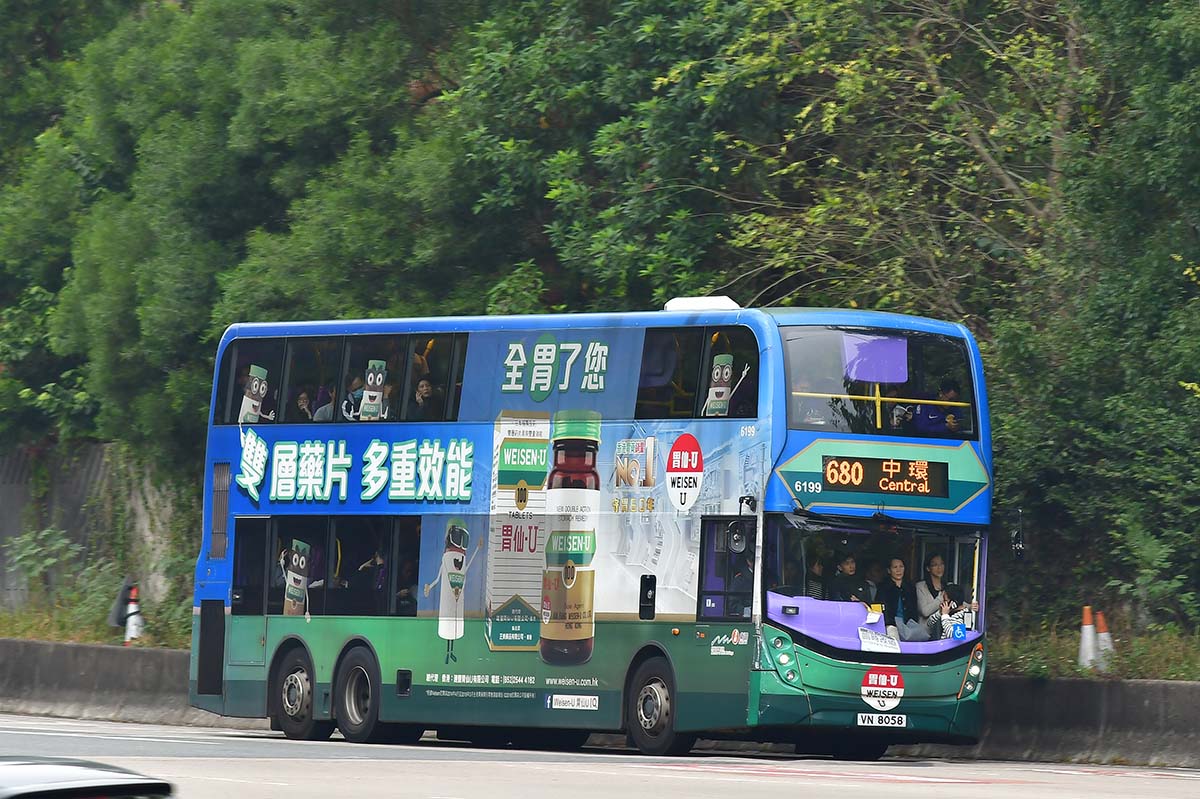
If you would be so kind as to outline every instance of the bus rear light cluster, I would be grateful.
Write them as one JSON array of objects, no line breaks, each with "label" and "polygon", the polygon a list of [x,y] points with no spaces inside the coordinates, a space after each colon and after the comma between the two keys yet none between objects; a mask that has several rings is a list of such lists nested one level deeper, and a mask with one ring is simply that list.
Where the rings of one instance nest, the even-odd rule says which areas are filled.
[{"label": "bus rear light cluster", "polygon": [[982,641],[974,647],[968,661],[968,665],[964,673],[963,683],[957,699],[968,697],[976,691],[984,678],[984,653]]}]

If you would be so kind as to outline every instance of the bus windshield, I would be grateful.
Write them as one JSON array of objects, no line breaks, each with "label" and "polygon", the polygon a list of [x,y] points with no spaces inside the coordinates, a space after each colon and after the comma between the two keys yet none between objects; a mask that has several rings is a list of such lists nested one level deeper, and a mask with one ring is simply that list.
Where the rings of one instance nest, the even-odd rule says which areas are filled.
[{"label": "bus windshield", "polygon": [[884,435],[974,439],[978,437],[973,388],[965,343],[961,339],[926,333],[868,328],[839,328],[819,326],[793,326],[782,328],[789,385],[788,408],[789,428]]},{"label": "bus windshield", "polygon": [[[982,598],[981,537],[973,530],[956,535],[939,532],[885,532],[803,529],[783,516],[771,515],[764,540],[764,574],[768,613],[776,606],[790,604],[800,611],[780,618],[782,624],[839,649],[860,650],[864,605],[883,617],[872,623],[868,617],[867,628],[875,626],[901,643],[896,651],[932,653],[976,638],[983,619],[972,612],[973,604]],[[945,614],[952,624],[963,624],[962,638],[942,626],[943,601],[950,602]]]}]

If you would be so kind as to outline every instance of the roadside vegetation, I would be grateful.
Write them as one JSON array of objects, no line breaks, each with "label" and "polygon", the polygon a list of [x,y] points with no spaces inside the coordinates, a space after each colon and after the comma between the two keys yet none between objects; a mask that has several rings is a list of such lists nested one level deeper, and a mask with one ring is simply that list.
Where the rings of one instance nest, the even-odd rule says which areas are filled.
[{"label": "roadside vegetation", "polygon": [[[44,460],[82,440],[118,442],[130,460],[184,503],[160,531],[168,585],[160,612],[147,614],[156,642],[187,644],[205,418],[216,340],[231,321],[657,308],[673,295],[726,293],[744,305],[854,306],[962,320],[981,340],[992,393],[998,508],[988,566],[994,666],[1058,674],[1085,597],[1130,627],[1128,676],[1195,676],[1200,580],[1200,172],[1194,133],[1200,120],[1200,18],[1189,0],[997,0],[993,2],[818,0],[468,0],[446,3],[297,0],[83,0],[0,3],[0,453],[23,449]],[[86,570],[3,626],[35,635],[89,636],[115,590],[84,591],[146,562],[129,541],[129,521],[109,513],[85,544]],[[1029,557],[1015,562],[1004,538],[1022,509]]]}]

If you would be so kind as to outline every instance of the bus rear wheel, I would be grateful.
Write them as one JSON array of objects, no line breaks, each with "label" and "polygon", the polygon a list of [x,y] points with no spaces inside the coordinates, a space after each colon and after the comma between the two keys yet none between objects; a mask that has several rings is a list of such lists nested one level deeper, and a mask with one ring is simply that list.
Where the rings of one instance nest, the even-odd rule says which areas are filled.
[{"label": "bus rear wheel", "polygon": [[695,742],[695,736],[676,732],[674,728],[676,713],[676,700],[673,674],[667,661],[661,657],[653,657],[641,664],[635,671],[626,700],[628,734],[633,744],[641,753],[649,755],[682,755],[690,751]]},{"label": "bus rear wheel", "polygon": [[361,645],[350,650],[339,667],[335,684],[335,695],[337,726],[346,740],[357,743],[363,743],[380,740],[384,737],[384,726],[379,721],[379,709],[381,697],[380,670],[373,655]]},{"label": "bus rear wheel", "polygon": [[302,648],[295,648],[285,654],[276,673],[274,691],[276,707],[275,719],[286,737],[297,740],[324,740],[329,738],[334,728],[334,722],[314,719],[313,712],[314,683],[312,664]]}]

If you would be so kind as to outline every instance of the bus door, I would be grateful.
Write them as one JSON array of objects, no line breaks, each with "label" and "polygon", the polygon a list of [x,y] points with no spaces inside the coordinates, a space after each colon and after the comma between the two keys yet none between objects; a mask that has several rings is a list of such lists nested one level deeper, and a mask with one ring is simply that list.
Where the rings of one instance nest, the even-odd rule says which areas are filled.
[{"label": "bus door", "polygon": [[266,621],[265,611],[268,568],[268,545],[269,519],[262,517],[242,517],[235,520],[234,539],[234,558],[231,595],[230,626],[228,641],[228,662],[232,665],[265,665]]},{"label": "bus door", "polygon": [[698,619],[699,623],[751,620],[754,584],[754,565],[757,539],[756,518],[752,516],[734,517],[703,517],[701,524],[700,590]]}]

